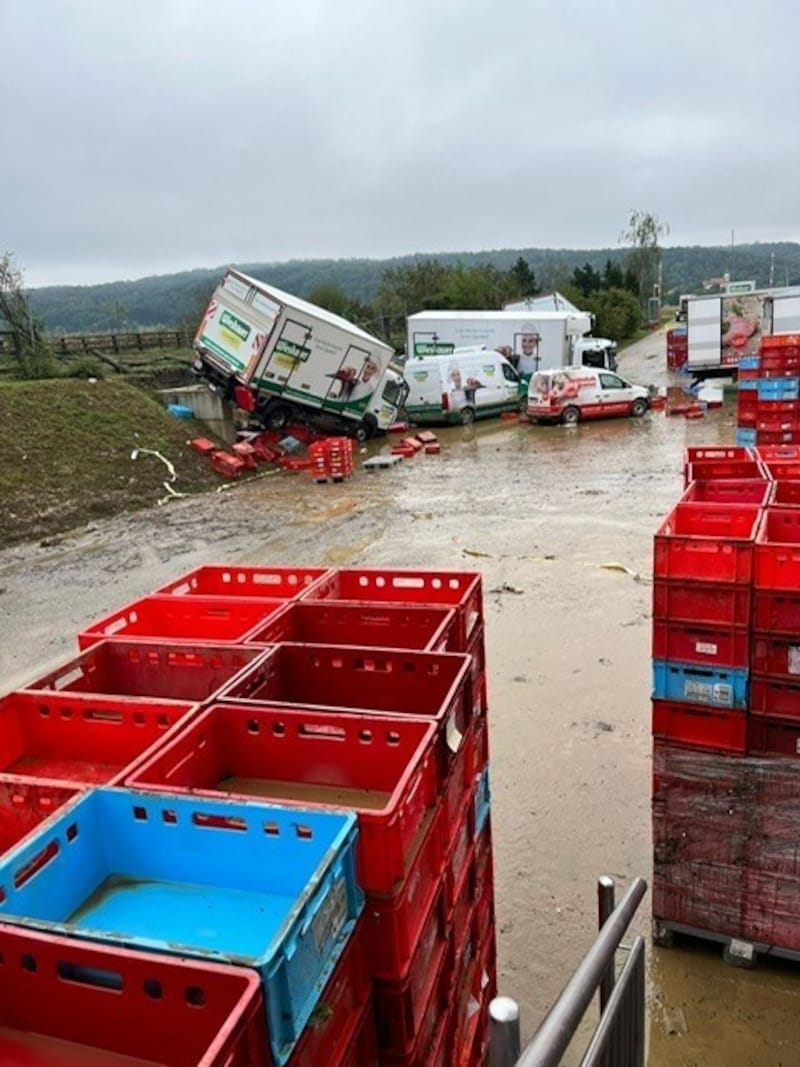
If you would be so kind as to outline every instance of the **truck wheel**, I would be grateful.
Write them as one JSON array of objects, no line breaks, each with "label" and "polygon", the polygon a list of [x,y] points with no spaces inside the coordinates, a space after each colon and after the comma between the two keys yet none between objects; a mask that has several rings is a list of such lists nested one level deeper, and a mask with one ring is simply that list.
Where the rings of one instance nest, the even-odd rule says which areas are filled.
[{"label": "truck wheel", "polygon": [[580,413],[577,407],[569,406],[563,412],[561,418],[563,424],[573,426],[579,423]]},{"label": "truck wheel", "polygon": [[467,406],[461,409],[460,414],[460,420],[463,425],[471,425],[475,420],[475,413],[472,407]]},{"label": "truck wheel", "polygon": [[275,432],[283,430],[291,418],[292,412],[288,405],[278,403],[268,407],[264,415],[264,424],[266,429]]},{"label": "truck wheel", "polygon": [[649,406],[646,400],[642,398],[637,398],[633,403],[631,407],[631,415],[638,418],[643,416],[648,410]]},{"label": "truck wheel", "polygon": [[378,427],[376,419],[371,414],[367,414],[364,418],[355,428],[354,432],[354,436],[359,442],[363,442],[372,438],[376,435]]}]

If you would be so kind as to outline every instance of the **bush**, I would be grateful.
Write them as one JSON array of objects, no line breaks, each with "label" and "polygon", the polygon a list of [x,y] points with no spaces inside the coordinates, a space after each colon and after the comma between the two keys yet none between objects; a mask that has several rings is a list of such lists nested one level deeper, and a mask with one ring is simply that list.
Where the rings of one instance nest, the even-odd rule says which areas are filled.
[{"label": "bush", "polygon": [[602,290],[583,300],[583,306],[595,316],[592,334],[618,341],[624,340],[635,335],[640,326],[640,312],[638,299],[630,291],[617,288],[611,288],[606,290]]},{"label": "bush", "polygon": [[103,379],[105,367],[103,363],[95,358],[90,356],[84,356],[66,363],[62,371],[63,377],[78,379],[85,379],[92,378]]}]

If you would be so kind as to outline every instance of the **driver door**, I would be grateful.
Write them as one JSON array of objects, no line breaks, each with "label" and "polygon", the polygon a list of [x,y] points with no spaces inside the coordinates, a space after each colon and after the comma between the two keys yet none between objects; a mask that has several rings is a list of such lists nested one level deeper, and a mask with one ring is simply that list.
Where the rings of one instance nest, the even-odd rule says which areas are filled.
[{"label": "driver door", "polygon": [[615,374],[608,372],[601,372],[599,376],[600,382],[600,400],[603,410],[603,415],[610,416],[628,414],[633,398],[632,388],[626,381]]}]

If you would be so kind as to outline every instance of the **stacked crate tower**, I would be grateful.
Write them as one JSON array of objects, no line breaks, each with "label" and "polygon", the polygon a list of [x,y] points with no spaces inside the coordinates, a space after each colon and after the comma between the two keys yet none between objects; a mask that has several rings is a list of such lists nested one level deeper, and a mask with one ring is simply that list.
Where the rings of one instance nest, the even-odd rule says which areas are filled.
[{"label": "stacked crate tower", "polygon": [[278,567],[210,566],[199,569],[87,627],[78,637],[79,654],[0,700],[0,1062],[18,1067],[32,1040],[47,1064],[68,1052],[87,1065],[141,1062],[210,1067],[479,1067],[487,1060],[489,1003],[497,988],[488,752],[488,710],[481,578],[464,572]]},{"label": "stacked crate tower", "polygon": [[655,535],[653,611],[653,908],[655,940],[667,943],[676,931],[721,941],[733,961],[749,961],[760,951],[792,956],[800,952],[800,853],[796,844],[800,794],[800,644],[800,479],[800,450],[775,444],[758,449],[689,449],[685,460],[685,494]]},{"label": "stacked crate tower", "polygon": [[758,355],[744,358],[739,362],[738,377],[737,445],[747,447],[800,444],[800,334],[776,334],[763,336]]}]

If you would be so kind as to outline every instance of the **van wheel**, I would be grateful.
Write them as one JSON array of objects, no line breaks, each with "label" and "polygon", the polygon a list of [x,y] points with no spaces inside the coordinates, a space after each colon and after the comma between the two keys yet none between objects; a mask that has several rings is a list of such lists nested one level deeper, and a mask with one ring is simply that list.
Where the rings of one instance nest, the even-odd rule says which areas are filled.
[{"label": "van wheel", "polygon": [[463,425],[471,425],[475,420],[475,413],[473,408],[468,406],[461,409],[460,414],[460,420]]},{"label": "van wheel", "polygon": [[580,413],[577,407],[569,406],[563,412],[561,418],[563,424],[574,426],[580,421]]},{"label": "van wheel", "polygon": [[264,417],[264,424],[266,429],[275,432],[281,431],[285,428],[291,417],[292,413],[291,408],[284,404],[278,404],[270,406],[266,411]]},{"label": "van wheel", "polygon": [[643,416],[648,410],[649,406],[646,400],[642,398],[637,398],[633,403],[631,407],[631,415],[638,418]]},{"label": "van wheel", "polygon": [[355,427],[353,434],[357,441],[363,442],[372,438],[377,434],[377,422],[373,416],[369,414]]}]

